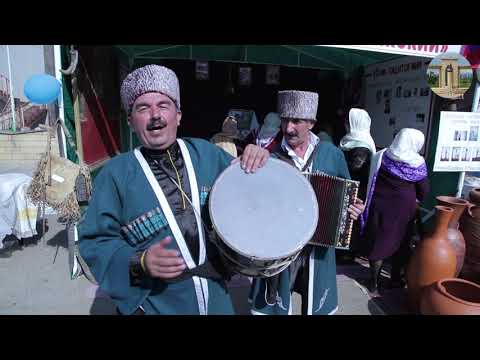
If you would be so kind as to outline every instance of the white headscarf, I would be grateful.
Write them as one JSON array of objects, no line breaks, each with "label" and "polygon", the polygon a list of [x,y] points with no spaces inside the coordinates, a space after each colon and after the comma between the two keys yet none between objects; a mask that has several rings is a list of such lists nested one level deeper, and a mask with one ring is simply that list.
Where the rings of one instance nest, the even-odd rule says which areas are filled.
[{"label": "white headscarf", "polygon": [[259,132],[258,137],[260,139],[265,139],[269,138],[274,137],[276,136],[280,129],[281,120],[278,114],[273,112],[269,112],[271,113],[268,113],[264,120],[264,122]]},{"label": "white headscarf", "polygon": [[256,141],[258,146],[260,146],[264,148],[270,144],[276,136],[280,130],[281,119],[277,113],[270,112],[265,118],[262,126],[257,136],[257,140]]},{"label": "white headscarf", "polygon": [[368,113],[364,110],[355,108],[352,108],[349,113],[349,122],[350,128],[348,133],[341,139],[340,144],[340,148],[343,150],[350,150],[354,148],[361,147],[367,148],[374,154],[376,153],[376,149],[374,141],[370,134],[370,130],[371,120]]},{"label": "white headscarf", "polygon": [[388,157],[394,160],[406,163],[414,167],[418,167],[425,163],[424,158],[419,153],[424,143],[425,138],[423,133],[417,129],[409,128],[404,128],[396,135],[391,145],[386,151]]}]

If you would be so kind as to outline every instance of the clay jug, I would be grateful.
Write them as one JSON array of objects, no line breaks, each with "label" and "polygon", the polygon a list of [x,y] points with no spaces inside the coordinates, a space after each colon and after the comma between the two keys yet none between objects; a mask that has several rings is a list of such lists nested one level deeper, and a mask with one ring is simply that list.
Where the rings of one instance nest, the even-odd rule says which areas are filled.
[{"label": "clay jug", "polygon": [[420,310],[422,315],[480,315],[480,285],[461,279],[443,279],[426,288],[421,297],[420,304]]},{"label": "clay jug", "polygon": [[411,311],[418,313],[420,296],[423,290],[428,286],[441,279],[454,277],[456,266],[456,258],[455,249],[448,239],[448,225],[453,214],[454,210],[448,207],[436,205],[436,224],[432,233],[420,241],[407,267],[407,275],[408,299]]},{"label": "clay jug", "polygon": [[470,192],[469,197],[472,204],[468,208],[464,213],[460,220],[460,227],[465,239],[466,249],[464,265],[460,276],[464,279],[480,283],[480,188],[476,188]]},{"label": "clay jug", "polygon": [[471,204],[466,200],[459,198],[447,196],[437,196],[436,198],[440,205],[451,207],[454,211],[448,226],[448,239],[452,244],[455,250],[457,262],[455,274],[455,278],[459,275],[464,263],[466,248],[464,237],[462,233],[459,229],[459,221],[466,207]]},{"label": "clay jug", "polygon": [[469,194],[469,198],[472,203],[476,205],[480,205],[480,188],[475,188],[471,190]]}]

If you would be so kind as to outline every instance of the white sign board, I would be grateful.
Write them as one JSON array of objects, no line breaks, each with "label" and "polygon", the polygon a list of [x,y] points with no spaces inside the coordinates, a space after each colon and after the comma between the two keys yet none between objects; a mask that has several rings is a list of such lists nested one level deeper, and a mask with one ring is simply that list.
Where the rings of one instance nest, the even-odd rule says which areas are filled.
[{"label": "white sign board", "polygon": [[[381,148],[388,147],[392,142],[396,134],[403,128],[414,128],[423,132],[426,137],[429,128],[432,93],[426,79],[426,72],[429,63],[428,59],[413,57],[401,57],[403,58],[366,67],[364,76],[365,108],[372,120],[371,133],[377,147]],[[422,155],[425,153],[422,148]]]},{"label": "white sign board", "polygon": [[352,49],[369,51],[405,55],[427,57],[431,58],[435,57],[440,54],[448,52],[460,53],[462,45],[318,45],[320,46],[335,47]]},{"label": "white sign board", "polygon": [[480,143],[479,139],[480,119],[480,113],[464,112],[452,112],[442,111],[440,117],[440,123],[438,141],[435,156],[435,161],[433,171],[447,171],[452,172],[475,171],[480,171]]}]

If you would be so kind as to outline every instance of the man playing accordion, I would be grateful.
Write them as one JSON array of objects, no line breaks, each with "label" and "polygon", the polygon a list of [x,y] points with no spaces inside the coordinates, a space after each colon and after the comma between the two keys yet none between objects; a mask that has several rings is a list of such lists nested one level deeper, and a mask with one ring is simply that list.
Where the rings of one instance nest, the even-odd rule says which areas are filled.
[{"label": "man playing accordion", "polygon": [[[336,313],[338,307],[336,273],[335,248],[307,245],[289,267],[276,276],[265,278],[254,278],[250,295],[252,314],[279,315],[292,314],[292,294],[294,290],[302,296],[302,315],[323,315]],[[331,143],[322,141],[310,131],[315,126],[318,103],[318,93],[302,91],[280,91],[278,95],[278,112],[281,119],[281,127],[283,135],[282,141],[272,152],[272,156],[276,157],[289,163],[302,172],[322,172],[328,175],[350,179],[350,175],[343,153]],[[352,219],[357,219],[364,209],[363,202],[358,199],[356,203],[350,206],[348,210]]]}]

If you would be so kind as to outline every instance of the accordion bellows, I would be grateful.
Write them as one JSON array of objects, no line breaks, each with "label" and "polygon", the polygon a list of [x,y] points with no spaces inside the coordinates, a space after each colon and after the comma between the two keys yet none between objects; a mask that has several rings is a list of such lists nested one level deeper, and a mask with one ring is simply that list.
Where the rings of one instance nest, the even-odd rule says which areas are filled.
[{"label": "accordion bellows", "polygon": [[314,235],[309,243],[313,245],[332,247],[347,249],[350,247],[350,242],[353,224],[353,222],[347,210],[349,206],[355,203],[358,193],[359,183],[360,182],[327,175],[319,172],[305,173],[305,175],[310,182],[316,194],[319,207],[319,218],[316,230]]}]

